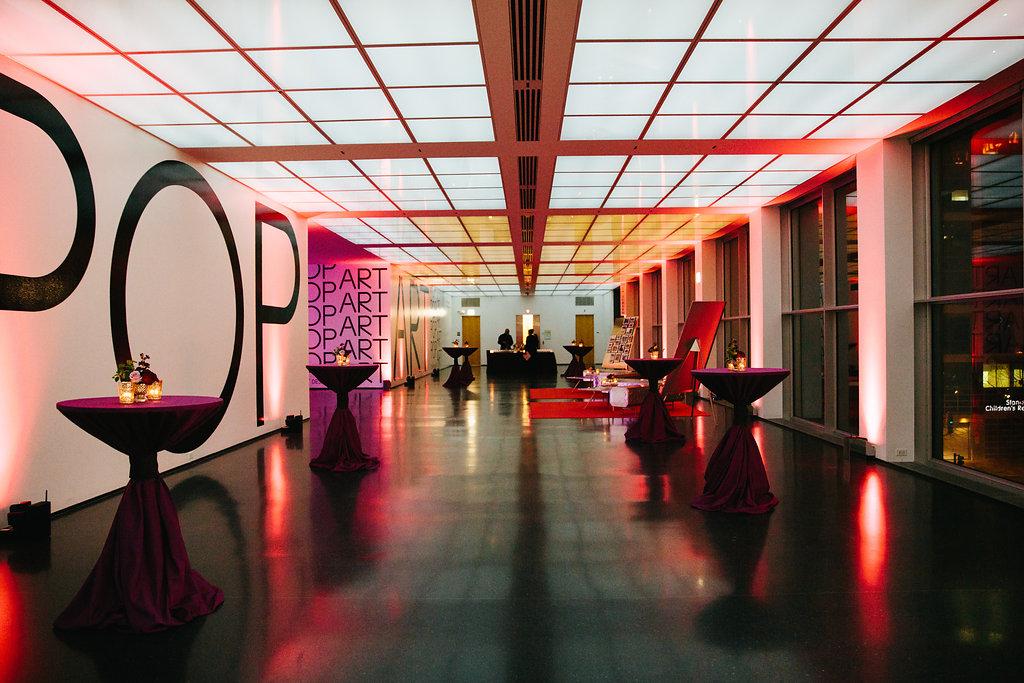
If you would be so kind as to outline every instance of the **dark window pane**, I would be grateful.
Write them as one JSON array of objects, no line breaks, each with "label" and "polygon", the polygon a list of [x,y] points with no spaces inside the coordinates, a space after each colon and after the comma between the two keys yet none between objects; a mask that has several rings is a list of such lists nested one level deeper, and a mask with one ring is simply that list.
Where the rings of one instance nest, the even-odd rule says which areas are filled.
[{"label": "dark window pane", "polygon": [[837,375],[836,392],[836,425],[839,430],[852,434],[859,434],[859,371],[858,348],[858,316],[856,311],[836,312],[836,371]]},{"label": "dark window pane", "polygon": [[793,362],[793,387],[794,391],[793,414],[798,417],[820,423],[824,421],[823,405],[824,401],[824,359],[823,316],[819,314],[802,314],[792,316]]},{"label": "dark window pane", "polygon": [[823,301],[823,245],[822,204],[820,200],[799,206],[792,213],[792,271],[793,305],[794,309],[821,308]]},{"label": "dark window pane", "polygon": [[934,295],[1001,290],[1024,286],[1024,219],[1022,211],[1021,106],[1016,105],[969,128],[931,145],[930,152],[932,167],[932,241],[933,291]]},{"label": "dark window pane", "polygon": [[724,315],[728,317],[740,315],[742,311],[742,305],[740,293],[741,279],[739,256],[739,240],[737,236],[723,242],[723,294],[726,305]]},{"label": "dark window pane", "polygon": [[836,305],[856,304],[858,300],[858,251],[857,200],[856,187],[851,185],[837,191],[835,196],[836,274]]},{"label": "dark window pane", "polygon": [[934,448],[932,456],[1024,484],[1024,450],[1021,446],[1021,435],[1024,431],[1024,298],[1014,296],[932,305],[932,371]]}]

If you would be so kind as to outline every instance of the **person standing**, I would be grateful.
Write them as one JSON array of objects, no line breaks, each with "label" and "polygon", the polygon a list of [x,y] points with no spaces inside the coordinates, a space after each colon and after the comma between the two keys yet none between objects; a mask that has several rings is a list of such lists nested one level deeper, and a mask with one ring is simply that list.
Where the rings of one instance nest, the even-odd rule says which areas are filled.
[{"label": "person standing", "polygon": [[540,346],[540,341],[539,337],[536,333],[536,331],[531,329],[528,334],[524,344],[525,350],[528,354],[532,355],[536,353]]},{"label": "person standing", "polygon": [[501,350],[508,350],[512,348],[514,342],[512,337],[508,328],[506,328],[504,332],[497,339],[499,346]]}]

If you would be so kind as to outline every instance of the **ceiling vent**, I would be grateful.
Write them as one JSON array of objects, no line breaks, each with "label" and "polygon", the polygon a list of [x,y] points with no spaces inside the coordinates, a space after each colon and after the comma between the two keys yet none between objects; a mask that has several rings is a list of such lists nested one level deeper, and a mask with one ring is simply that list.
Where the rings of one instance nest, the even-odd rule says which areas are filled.
[{"label": "ceiling vent", "polygon": [[536,205],[536,194],[538,159],[536,156],[522,156],[517,158],[520,201],[520,208],[524,211],[531,211],[535,209]]},{"label": "ceiling vent", "polygon": [[543,74],[543,57],[545,0],[510,0],[509,5],[512,34],[511,38],[515,117],[517,141],[539,141],[541,86]]},{"label": "ceiling vent", "polygon": [[532,244],[534,237],[534,215],[525,215],[520,218],[521,226],[521,240],[523,244]]},{"label": "ceiling vent", "polygon": [[516,125],[516,141],[539,141],[541,92],[539,88],[517,88],[515,90],[514,108]]}]

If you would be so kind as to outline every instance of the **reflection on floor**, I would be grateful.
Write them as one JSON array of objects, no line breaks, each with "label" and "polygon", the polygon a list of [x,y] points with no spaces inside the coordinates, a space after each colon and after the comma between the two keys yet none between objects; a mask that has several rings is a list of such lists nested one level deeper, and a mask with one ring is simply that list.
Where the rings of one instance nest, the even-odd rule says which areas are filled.
[{"label": "reflection on floor", "polygon": [[106,633],[57,637],[49,625],[86,576],[102,544],[116,501],[107,501],[56,520],[51,549],[32,552],[0,550],[0,679],[358,680],[875,679],[940,677],[1017,677],[1024,659],[1024,512],[904,472],[848,459],[815,440],[759,423],[756,432],[780,505],[772,515],[757,517],[708,515],[689,508],[708,456],[729,419],[723,412],[682,424],[691,438],[681,448],[634,450],[624,444],[622,423],[564,420],[528,421],[527,386],[511,381],[479,382],[453,395],[428,378],[412,389],[352,394],[367,451],[383,457],[381,471],[359,476],[320,475],[306,466],[334,404],[330,394],[314,392],[314,414],[302,437],[273,436],[169,478],[193,564],[226,593],[224,608],[198,623],[145,638]]}]

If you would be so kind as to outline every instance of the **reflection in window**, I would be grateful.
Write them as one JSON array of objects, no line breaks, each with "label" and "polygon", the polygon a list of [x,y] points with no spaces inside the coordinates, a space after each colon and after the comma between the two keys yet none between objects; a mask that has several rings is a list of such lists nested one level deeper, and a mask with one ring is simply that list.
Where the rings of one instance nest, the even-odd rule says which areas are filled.
[{"label": "reflection in window", "polygon": [[823,237],[822,204],[820,199],[816,202],[810,202],[799,207],[793,211],[792,253],[793,309],[821,308],[823,301],[823,286],[824,282],[823,263]]},{"label": "reflection in window", "polygon": [[1024,256],[1022,198],[1021,114],[1020,105],[932,145],[932,231],[933,295],[996,291],[1023,287]]},{"label": "reflection in window", "polygon": [[[1018,292],[1024,285],[1024,214],[1022,208],[1021,104],[1017,103],[997,113],[967,124],[929,146],[931,170],[932,297],[947,296],[930,304],[932,336],[932,393],[934,457],[1024,484],[1024,451],[1020,447],[1024,418],[1024,300]],[[950,301],[949,296],[969,293],[984,296]]]}]

